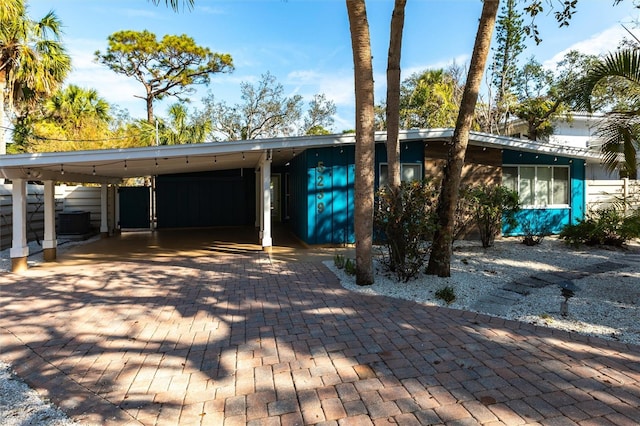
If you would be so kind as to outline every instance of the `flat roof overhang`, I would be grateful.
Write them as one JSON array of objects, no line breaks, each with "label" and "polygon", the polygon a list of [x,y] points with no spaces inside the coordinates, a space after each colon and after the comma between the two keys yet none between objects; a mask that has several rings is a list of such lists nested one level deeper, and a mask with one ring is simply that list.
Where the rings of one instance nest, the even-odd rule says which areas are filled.
[{"label": "flat roof overhang", "polygon": [[[262,155],[270,152],[273,166],[283,166],[305,149],[354,145],[356,141],[355,134],[307,136],[178,145],[117,149],[24,154],[0,156],[0,177],[9,179],[46,180],[83,183],[118,183],[127,178],[168,174],[249,168],[259,168]],[[592,163],[601,161],[600,155],[592,150],[493,135],[471,131],[469,145],[503,149],[509,149],[582,159]],[[412,129],[401,131],[399,135],[400,142],[441,140],[450,141],[453,135],[453,129]],[[386,132],[376,132],[376,142],[386,142]]]}]

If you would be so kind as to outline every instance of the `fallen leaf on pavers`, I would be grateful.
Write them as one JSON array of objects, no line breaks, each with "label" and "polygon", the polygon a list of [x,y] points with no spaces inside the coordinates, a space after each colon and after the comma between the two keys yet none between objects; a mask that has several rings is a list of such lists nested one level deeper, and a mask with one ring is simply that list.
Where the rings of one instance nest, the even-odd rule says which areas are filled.
[{"label": "fallen leaf on pavers", "polygon": [[495,398],[490,396],[481,396],[479,400],[482,404],[486,406],[494,404],[498,403],[497,402]]}]

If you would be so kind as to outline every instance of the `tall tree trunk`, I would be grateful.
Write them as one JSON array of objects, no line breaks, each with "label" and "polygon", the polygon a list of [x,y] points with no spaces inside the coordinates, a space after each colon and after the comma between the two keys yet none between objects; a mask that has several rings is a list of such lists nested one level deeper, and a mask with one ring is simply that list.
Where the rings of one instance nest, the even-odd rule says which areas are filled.
[{"label": "tall tree trunk", "polygon": [[154,123],[154,119],[153,102],[154,98],[150,95],[148,95],[146,99],[147,117],[147,119],[148,123],[152,124]]},{"label": "tall tree trunk", "polygon": [[399,131],[399,110],[401,75],[400,63],[406,0],[395,0],[395,4],[391,21],[389,50],[388,55],[387,78],[387,106],[386,110],[387,136],[386,146],[387,150],[388,176],[388,184],[391,189],[395,189],[399,187],[401,182],[400,169],[400,146],[398,137]]},{"label": "tall tree trunk", "polygon": [[462,170],[480,86],[489,50],[499,4],[499,0],[484,0],[483,8],[481,15],[460,109],[452,139],[450,145],[437,207],[438,227],[435,233],[427,270],[427,274],[449,277],[456,207],[458,199],[458,191],[461,181]]},{"label": "tall tree trunk", "polygon": [[346,4],[349,18],[354,64],[356,132],[355,161],[355,209],[354,213],[356,248],[356,284],[361,285],[370,285],[374,283],[372,250],[373,218],[374,184],[374,148],[375,138],[374,115],[374,85],[369,28],[366,12],[365,0],[346,0]]}]

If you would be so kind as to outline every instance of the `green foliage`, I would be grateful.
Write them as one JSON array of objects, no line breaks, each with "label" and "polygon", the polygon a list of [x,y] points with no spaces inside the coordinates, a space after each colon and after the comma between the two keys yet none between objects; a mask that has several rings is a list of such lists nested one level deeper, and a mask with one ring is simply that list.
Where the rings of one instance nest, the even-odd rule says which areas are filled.
[{"label": "green foliage", "polygon": [[389,271],[394,272],[398,279],[405,282],[417,276],[429,252],[425,242],[435,230],[435,202],[437,195],[436,188],[427,181],[402,182],[398,189],[384,188],[379,191],[376,198],[376,207],[374,215],[374,226],[380,233],[386,249],[386,257],[384,262]]},{"label": "green foliage", "polygon": [[201,115],[195,114],[190,115],[188,109],[182,104],[174,104],[168,109],[169,116],[168,120],[159,120],[159,145],[174,145],[204,142],[211,128],[211,123],[206,118]]},{"label": "green foliage", "polygon": [[345,266],[345,258],[343,255],[337,254],[334,257],[334,265],[339,269],[343,269]]},{"label": "green foliage", "polygon": [[508,226],[516,226],[515,214],[519,209],[519,198],[516,192],[504,186],[492,185],[481,185],[472,189],[471,194],[473,201],[473,213],[474,219],[479,231],[482,244],[484,248],[491,247],[495,241],[495,237],[500,234],[503,219]]},{"label": "green foliage", "polygon": [[210,83],[210,74],[233,71],[233,63],[230,54],[213,53],[210,49],[196,45],[195,41],[187,35],[166,35],[159,41],[153,33],[146,31],[123,30],[113,33],[108,38],[108,47],[105,53],[95,52],[96,60],[117,73],[133,77],[145,86],[147,107],[147,120],[153,123],[153,101],[172,95],[182,100],[184,96],[194,92],[193,85]]},{"label": "green foliage", "polygon": [[473,213],[474,199],[472,195],[472,188],[468,186],[461,186],[459,193],[458,200],[456,208],[454,225],[453,240],[454,241],[461,239],[467,232],[471,226],[474,220]]},{"label": "green foliage", "polygon": [[560,236],[566,243],[574,246],[578,246],[582,244],[589,245],[607,245],[619,247],[631,239],[640,237],[640,212],[634,212],[633,214],[625,216],[621,211],[615,208],[606,208],[590,212],[586,218],[574,225],[568,225],[561,231]]},{"label": "green foliage", "polygon": [[435,297],[438,299],[442,300],[448,305],[449,305],[455,301],[456,297],[455,291],[453,287],[451,286],[446,286],[439,289],[435,292]]},{"label": "green foliage", "polygon": [[304,118],[302,131],[299,133],[309,135],[321,135],[330,134],[330,130],[334,122],[334,116],[336,112],[336,106],[334,102],[327,99],[325,94],[316,94],[309,103],[309,107]]},{"label": "green foliage", "polygon": [[517,69],[518,57],[526,47],[524,41],[524,26],[522,17],[516,7],[516,0],[507,0],[502,7],[496,23],[496,46],[494,52],[494,60],[490,66],[493,86],[496,88],[496,93],[495,98],[500,118],[509,112],[509,102],[512,98],[510,94],[513,90],[518,70]]},{"label": "green foliage", "polygon": [[[454,127],[460,104],[463,85],[460,80],[460,76],[457,67],[453,66],[448,69],[428,69],[420,73],[414,73],[403,81],[400,88],[400,97],[399,102],[400,106],[399,117],[401,128],[417,128]],[[386,130],[386,104],[380,104],[375,107],[376,127],[380,130]]]},{"label": "green foliage", "polygon": [[354,260],[350,259],[346,259],[344,266],[345,273],[346,273],[351,276],[354,276],[356,273],[356,263]]},{"label": "green foliage", "polygon": [[[31,19],[24,1],[8,2],[4,1],[0,7],[0,76],[2,93],[0,93],[0,113],[16,119],[13,124],[17,130],[15,151],[25,151],[29,142],[25,138],[34,131],[30,126],[33,122],[31,117],[45,99],[58,89],[71,69],[71,60],[61,41],[62,25],[52,10],[38,21]],[[3,152],[5,144],[3,129],[0,138],[0,152]]]},{"label": "green foliage", "polygon": [[523,244],[529,246],[540,245],[546,236],[551,235],[550,228],[550,224],[545,220],[544,213],[539,210],[537,210],[529,221],[522,223],[523,231],[524,231]]}]

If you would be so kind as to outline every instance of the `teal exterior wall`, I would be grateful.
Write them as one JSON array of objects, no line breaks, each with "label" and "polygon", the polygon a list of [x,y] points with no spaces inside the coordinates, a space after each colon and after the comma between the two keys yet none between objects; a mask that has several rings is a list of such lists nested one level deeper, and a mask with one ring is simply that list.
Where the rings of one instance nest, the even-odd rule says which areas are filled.
[{"label": "teal exterior wall", "polygon": [[355,154],[354,146],[344,147],[313,149],[309,149],[296,156],[291,163],[291,214],[290,221],[292,228],[299,238],[309,244],[332,244],[351,243],[355,242],[353,213],[354,209],[354,190],[355,168],[353,161]]},{"label": "teal exterior wall", "polygon": [[[319,148],[309,149],[295,156],[289,165],[290,179],[290,202],[291,214],[289,222],[296,235],[308,244],[342,244],[355,242],[354,219],[355,146]],[[403,144],[401,152],[401,162],[423,164],[424,145],[421,141]],[[379,187],[379,177],[380,163],[386,163],[386,148],[382,142],[375,146],[375,186]]]},{"label": "teal exterior wall", "polygon": [[[400,163],[411,163],[423,165],[424,159],[424,142],[418,141],[412,142],[402,143],[400,151]],[[380,163],[387,163],[387,158],[386,145],[383,143],[377,143],[375,146],[375,183],[376,191],[379,187],[380,169]],[[422,172],[424,179],[424,166]]]},{"label": "teal exterior wall", "polygon": [[585,215],[585,164],[584,160],[541,154],[503,150],[503,165],[551,165],[555,166],[562,165],[569,166],[570,187],[569,208],[547,208],[523,209],[517,213],[516,218],[518,225],[514,228],[503,226],[503,235],[512,236],[524,235],[528,224],[534,231],[538,231],[545,227],[551,234],[559,234],[566,225],[574,224],[583,219]]}]

